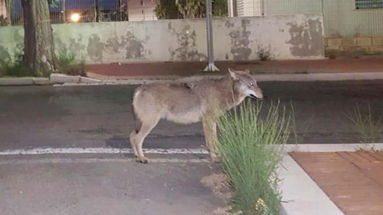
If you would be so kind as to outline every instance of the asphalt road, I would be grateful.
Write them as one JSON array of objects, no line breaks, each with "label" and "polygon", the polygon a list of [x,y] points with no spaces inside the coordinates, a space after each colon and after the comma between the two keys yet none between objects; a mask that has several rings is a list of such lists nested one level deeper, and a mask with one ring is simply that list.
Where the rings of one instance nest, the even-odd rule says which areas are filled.
[{"label": "asphalt road", "polygon": [[[215,174],[221,170],[214,165],[203,161],[200,155],[194,155],[188,159],[177,159],[181,155],[150,155],[151,160],[158,158],[159,163],[153,162],[147,165],[138,164],[120,154],[107,155],[103,154],[63,155],[52,154],[46,155],[0,156],[0,200],[3,215],[26,214],[46,215],[55,214],[109,214],[120,215],[182,214],[193,215],[220,214],[227,202],[222,194],[216,192],[217,186],[223,184]],[[57,87],[44,86],[40,87],[0,87],[0,151],[40,148],[91,148],[100,147],[104,149],[130,147],[127,138],[129,133],[135,126],[131,107],[132,93],[135,86],[97,86]],[[358,142],[360,139],[353,125],[346,116],[358,103],[364,112],[370,103],[374,119],[383,115],[383,81],[360,81],[355,82],[297,82],[259,83],[266,97],[263,102],[268,103],[279,100],[285,106],[294,108],[299,143],[345,143]],[[203,143],[201,124],[183,125],[162,121],[147,138],[145,148],[200,148]],[[205,183],[211,184],[206,188]]]},{"label": "asphalt road", "polygon": [[[62,87],[40,86],[12,87],[0,87],[0,150],[15,149],[27,149],[41,147],[63,148],[68,147],[101,147],[114,148],[129,147],[128,135],[135,125],[131,107],[132,95],[135,86],[82,86]],[[347,82],[267,82],[259,83],[266,97],[264,103],[280,100],[282,104],[288,107],[293,106],[295,114],[299,141],[303,143],[353,143],[361,141],[353,125],[347,117],[357,103],[363,111],[369,103],[376,118],[382,116],[383,108],[383,81],[349,81]],[[145,143],[145,148],[199,148],[203,143],[203,136],[201,124],[183,125],[161,121],[148,137]]]}]

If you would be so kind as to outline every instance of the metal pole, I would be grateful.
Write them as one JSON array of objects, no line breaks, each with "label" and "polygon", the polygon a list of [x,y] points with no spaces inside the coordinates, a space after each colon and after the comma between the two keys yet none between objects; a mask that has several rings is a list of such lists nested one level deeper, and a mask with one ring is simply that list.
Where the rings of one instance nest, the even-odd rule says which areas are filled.
[{"label": "metal pole", "polygon": [[208,60],[208,64],[204,71],[219,71],[219,70],[214,64],[213,36],[212,15],[212,1],[210,0],[206,0],[206,22],[207,40],[207,44]]},{"label": "metal pole", "polygon": [[66,23],[66,1],[64,0],[62,2],[62,13],[63,23]]}]

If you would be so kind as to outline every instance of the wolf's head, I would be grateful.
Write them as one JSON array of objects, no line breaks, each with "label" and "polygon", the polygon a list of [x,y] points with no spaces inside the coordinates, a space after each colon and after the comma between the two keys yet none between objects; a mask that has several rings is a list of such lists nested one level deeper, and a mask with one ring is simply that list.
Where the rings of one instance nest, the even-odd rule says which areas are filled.
[{"label": "wolf's head", "polygon": [[263,98],[263,94],[261,89],[257,84],[256,79],[252,78],[249,72],[250,71],[235,71],[229,68],[228,70],[230,75],[230,76],[234,82],[234,90],[238,93],[239,93],[243,96],[247,97],[248,96],[252,98],[257,98],[261,99]]}]

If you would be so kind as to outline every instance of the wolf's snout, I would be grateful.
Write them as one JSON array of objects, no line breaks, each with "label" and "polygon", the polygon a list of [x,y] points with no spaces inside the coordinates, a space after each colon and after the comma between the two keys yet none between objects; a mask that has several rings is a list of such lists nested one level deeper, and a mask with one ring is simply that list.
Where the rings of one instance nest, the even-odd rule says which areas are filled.
[{"label": "wolf's snout", "polygon": [[253,95],[252,93],[250,96],[250,97],[259,99],[263,99],[263,93],[261,89],[259,88],[255,90]]}]

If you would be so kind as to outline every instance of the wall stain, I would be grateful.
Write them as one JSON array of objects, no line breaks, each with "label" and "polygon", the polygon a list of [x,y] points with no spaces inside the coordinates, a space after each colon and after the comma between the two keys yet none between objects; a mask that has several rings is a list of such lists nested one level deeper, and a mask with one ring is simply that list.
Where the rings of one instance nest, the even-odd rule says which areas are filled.
[{"label": "wall stain", "polygon": [[[76,38],[70,38],[69,41],[69,48],[68,46],[69,51],[76,54],[83,53],[86,47],[83,43],[83,38],[81,34]],[[82,57],[84,57],[83,55]]]},{"label": "wall stain", "polygon": [[82,60],[85,59],[86,55],[84,52],[86,47],[82,42],[82,35],[79,35],[79,37],[77,39],[72,37],[68,39],[68,44],[66,44],[61,40],[59,36],[56,36],[54,37],[55,41],[55,48],[56,54],[61,55],[59,54],[68,55],[73,55],[77,58],[76,59]]},{"label": "wall stain", "polygon": [[126,34],[126,39],[125,37],[126,43],[126,58],[129,59],[143,58],[145,54],[145,51],[143,41],[140,41],[132,32],[128,31]]},{"label": "wall stain", "polygon": [[229,20],[228,19],[225,23],[225,26],[228,28],[234,27],[235,23],[233,21]]},{"label": "wall stain", "polygon": [[2,66],[1,64],[6,63],[12,62],[11,61],[11,57],[9,53],[8,54],[8,49],[0,45],[0,62],[0,66]]},{"label": "wall stain", "polygon": [[126,43],[122,36],[121,43],[116,35],[113,37],[108,39],[105,44],[105,50],[112,53],[119,53],[121,45],[122,47]]},{"label": "wall stain", "polygon": [[99,36],[96,34],[92,34],[89,39],[88,41],[87,52],[89,57],[94,61],[102,61],[103,58],[104,44],[101,40]]},{"label": "wall stain", "polygon": [[287,23],[290,27],[289,31],[291,38],[287,43],[291,44],[290,50],[293,56],[305,57],[312,56],[318,56],[322,54],[323,50],[323,44],[322,25],[319,19],[315,20],[311,19],[307,21],[307,24],[302,25],[298,25],[295,23]]},{"label": "wall stain", "polygon": [[[241,19],[241,27],[240,29],[236,29],[230,32],[229,35],[231,39],[231,54],[233,55],[233,59],[236,60],[249,60],[249,58],[252,52],[251,48],[249,48],[250,41],[249,37],[252,31],[246,30],[250,23],[250,20],[245,19]],[[226,26],[229,28],[234,27],[234,24],[229,24],[231,23],[226,22]]]},{"label": "wall stain", "polygon": [[132,32],[128,31],[127,31],[125,35],[124,35],[119,38],[116,36],[110,38],[106,41],[105,46],[105,50],[108,52],[112,53],[117,54],[121,52],[125,52],[125,58],[128,59],[140,59],[145,58],[145,54],[150,54],[150,52],[145,49],[144,45],[145,41],[146,41],[150,39],[150,37],[146,37],[144,41],[138,39]]},{"label": "wall stain", "polygon": [[169,22],[168,29],[171,33],[176,35],[177,39],[177,43],[178,47],[175,49],[169,48],[169,51],[171,56],[171,60],[192,61],[202,61],[207,60],[207,56],[201,53],[199,53],[196,44],[196,34],[195,30],[192,30],[190,25],[185,25],[182,30],[178,32],[172,27],[170,23]]}]

